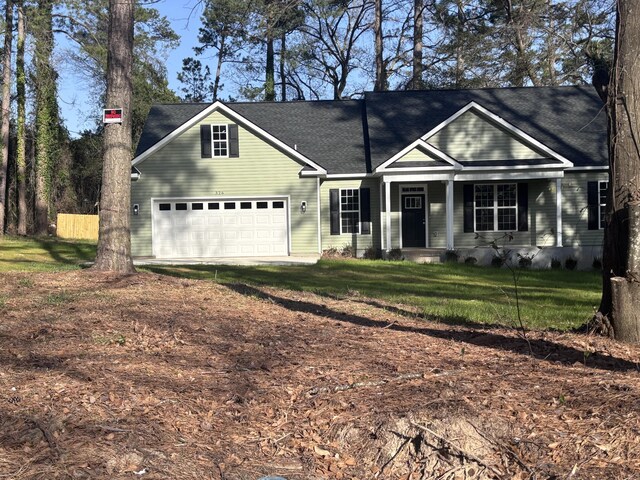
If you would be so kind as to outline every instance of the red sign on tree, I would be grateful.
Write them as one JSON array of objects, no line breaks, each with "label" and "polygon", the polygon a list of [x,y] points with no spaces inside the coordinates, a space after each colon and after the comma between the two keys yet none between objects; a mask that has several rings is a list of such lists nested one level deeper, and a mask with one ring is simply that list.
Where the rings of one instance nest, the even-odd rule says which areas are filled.
[{"label": "red sign on tree", "polygon": [[104,109],[103,114],[103,124],[119,123],[117,124],[122,123],[123,114],[122,112],[122,108],[115,108],[111,109]]}]

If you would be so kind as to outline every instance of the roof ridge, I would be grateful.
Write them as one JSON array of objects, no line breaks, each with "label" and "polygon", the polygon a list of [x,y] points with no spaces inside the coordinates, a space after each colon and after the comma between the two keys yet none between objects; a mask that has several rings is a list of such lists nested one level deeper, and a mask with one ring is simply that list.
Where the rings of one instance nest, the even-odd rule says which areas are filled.
[{"label": "roof ridge", "polygon": [[531,90],[554,89],[563,89],[593,87],[588,84],[577,84],[575,85],[560,85],[552,86],[548,85],[538,86],[517,86],[495,87],[462,88],[449,87],[414,90],[399,90],[377,91],[365,91],[364,95],[393,94],[405,94],[441,92],[465,92],[486,91],[497,90],[495,91],[516,90],[520,90],[527,89]]}]

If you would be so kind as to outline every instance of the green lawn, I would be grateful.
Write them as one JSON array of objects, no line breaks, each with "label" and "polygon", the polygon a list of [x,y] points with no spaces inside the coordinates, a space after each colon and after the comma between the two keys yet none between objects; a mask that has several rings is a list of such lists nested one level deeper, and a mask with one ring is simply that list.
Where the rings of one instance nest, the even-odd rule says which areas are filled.
[{"label": "green lawn", "polygon": [[[244,283],[254,285],[267,285],[289,289],[341,296],[356,293],[368,297],[417,306],[427,318],[456,323],[473,323],[515,325],[516,311],[512,276],[508,270],[459,264],[418,264],[407,262],[321,260],[316,266],[273,266],[269,267],[209,266],[144,267],[154,272],[192,278],[214,280],[224,283]],[[567,329],[582,325],[592,316],[600,296],[600,274],[595,272],[544,270],[524,270],[520,276],[520,287],[522,315],[527,326],[534,328],[548,328]]]},{"label": "green lawn", "polygon": [[[351,260],[322,260],[317,265],[244,267],[240,266],[147,266],[146,270],[164,274],[229,283],[244,283],[252,285],[266,285],[288,289],[314,292],[324,295],[344,296],[354,294],[418,307],[427,318],[448,322],[515,325],[516,313],[512,276],[508,270],[459,264],[428,265],[402,262]],[[584,324],[592,315],[600,297],[600,274],[592,271],[587,272],[548,270],[524,270],[520,278],[522,315],[527,327],[567,329]],[[0,238],[0,271],[57,271],[78,268],[95,257],[95,244],[88,242],[71,242],[50,238],[30,239],[11,237]]]},{"label": "green lawn", "polygon": [[57,271],[78,268],[83,263],[94,260],[96,248],[95,242],[81,241],[64,241],[59,239],[46,237],[36,238],[29,238],[5,236],[0,238],[0,272],[7,271]]}]

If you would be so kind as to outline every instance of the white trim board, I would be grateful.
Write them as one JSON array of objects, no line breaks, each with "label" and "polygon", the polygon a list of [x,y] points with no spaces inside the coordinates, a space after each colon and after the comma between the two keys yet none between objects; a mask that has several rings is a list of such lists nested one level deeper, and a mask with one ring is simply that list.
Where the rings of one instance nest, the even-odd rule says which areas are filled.
[{"label": "white trim board", "polygon": [[[477,103],[472,101],[448,118],[384,162],[375,169],[375,173],[387,172],[394,169],[388,169],[390,165],[415,148],[420,147],[435,155],[451,164],[455,170],[477,169],[483,167],[464,167],[456,160],[429,143],[428,139],[432,137],[449,125],[465,113],[472,110],[487,121],[492,122],[512,134],[519,140],[529,147],[542,152],[561,163],[560,165],[555,164],[551,165],[543,165],[542,168],[556,168],[560,167],[565,169],[574,168],[574,164],[566,158],[534,138],[522,130]],[[540,164],[535,166],[523,166],[520,168],[531,169],[541,168]]]},{"label": "white trim board", "polygon": [[139,155],[132,160],[132,166],[138,165],[151,155],[162,148],[190,128],[214,112],[219,111],[255,133],[264,139],[273,143],[295,158],[314,169],[317,174],[327,174],[325,169],[297,151],[295,148],[291,147],[275,137],[219,101],[216,101],[201,112],[185,122],[144,152]]},{"label": "white trim board", "polygon": [[501,117],[472,100],[471,102],[447,119],[429,131],[420,138],[423,140],[427,140],[439,132],[458,118],[465,113],[472,110],[487,120],[494,122],[514,135],[525,144],[541,151],[561,162],[565,168],[570,168],[574,166],[572,162],[534,138],[522,130],[508,122]]},{"label": "white trim board", "polygon": [[[438,158],[450,164],[452,169],[459,170],[463,168],[457,161],[445,153],[425,141],[423,137],[415,141],[393,156],[375,169],[375,172],[385,172],[390,170],[388,167],[404,156],[412,150],[416,148],[422,148],[424,149]],[[444,169],[447,167],[438,166],[436,167],[417,167],[421,169]],[[398,167],[391,170],[397,170],[403,167]],[[409,169],[412,167],[407,167],[405,168]]]}]

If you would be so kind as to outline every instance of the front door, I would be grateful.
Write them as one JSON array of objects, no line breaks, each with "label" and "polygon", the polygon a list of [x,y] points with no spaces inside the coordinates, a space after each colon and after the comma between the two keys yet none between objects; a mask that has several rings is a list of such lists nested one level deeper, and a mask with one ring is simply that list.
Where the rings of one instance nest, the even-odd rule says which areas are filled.
[{"label": "front door", "polygon": [[426,248],[426,227],[425,204],[425,194],[407,194],[402,196],[402,243],[403,247],[409,247]]}]

